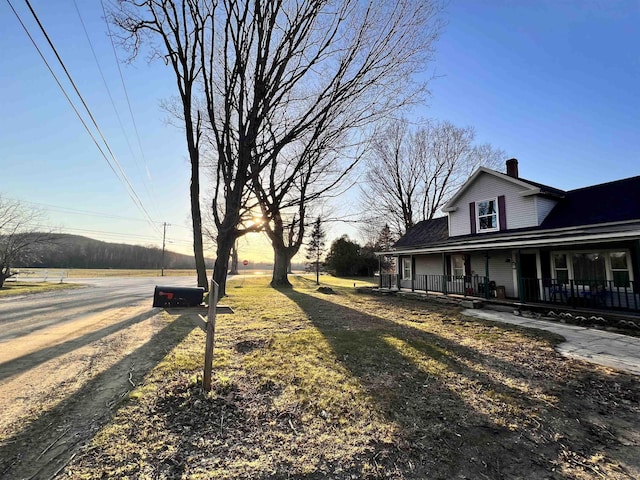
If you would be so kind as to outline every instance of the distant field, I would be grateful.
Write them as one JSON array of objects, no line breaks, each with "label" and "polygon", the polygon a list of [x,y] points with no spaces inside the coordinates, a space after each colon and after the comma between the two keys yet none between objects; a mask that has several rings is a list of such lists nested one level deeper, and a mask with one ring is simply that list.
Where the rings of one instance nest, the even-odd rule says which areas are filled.
[{"label": "distant field", "polygon": [[[161,269],[72,269],[50,268],[25,268],[19,269],[19,274],[12,278],[21,281],[58,281],[65,278],[90,278],[113,277],[152,277],[161,276]],[[377,285],[378,281],[375,277],[346,277],[338,279],[330,275],[323,274],[319,277],[321,285],[327,279],[333,286],[337,280],[341,286],[351,286],[354,282],[357,286],[372,285]],[[196,269],[164,269],[164,276],[196,276]],[[271,269],[240,269],[238,276],[271,275]],[[301,275],[310,280],[315,281],[315,274],[304,273],[295,270],[293,274]],[[209,277],[213,274],[209,269],[207,273]]]},{"label": "distant field", "polygon": [[[112,277],[138,277],[161,276],[161,269],[57,269],[29,268],[27,269],[20,269],[20,273],[17,276],[20,281],[27,281],[31,280],[38,281],[58,281],[65,278],[89,278]],[[177,270],[164,269],[164,276],[196,276],[196,271],[188,269],[175,269]]]}]

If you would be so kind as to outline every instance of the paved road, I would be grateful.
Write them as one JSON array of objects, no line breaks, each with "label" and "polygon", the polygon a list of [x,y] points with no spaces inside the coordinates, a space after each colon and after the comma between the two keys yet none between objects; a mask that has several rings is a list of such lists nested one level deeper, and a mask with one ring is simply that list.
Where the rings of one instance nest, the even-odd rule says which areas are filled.
[{"label": "paved road", "polygon": [[0,343],[14,338],[23,336],[40,329],[73,321],[110,309],[143,304],[147,302],[151,311],[155,285],[196,286],[195,277],[133,277],[128,278],[66,279],[67,283],[77,283],[86,285],[81,288],[60,290],[38,294],[0,298]]}]

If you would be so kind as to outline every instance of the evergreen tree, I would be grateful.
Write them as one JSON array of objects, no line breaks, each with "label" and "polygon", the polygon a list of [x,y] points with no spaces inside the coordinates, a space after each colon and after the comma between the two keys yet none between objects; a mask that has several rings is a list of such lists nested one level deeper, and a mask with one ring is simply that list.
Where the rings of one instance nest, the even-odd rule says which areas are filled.
[{"label": "evergreen tree", "polygon": [[[390,228],[388,224],[385,224],[380,233],[376,241],[376,245],[375,246],[377,251],[390,251],[393,245],[397,240],[392,233]],[[380,274],[388,271],[393,268],[393,262],[391,258],[392,257],[384,256],[380,258]]]},{"label": "evergreen tree", "polygon": [[316,284],[319,285],[319,275],[321,262],[320,260],[324,252],[326,234],[322,226],[321,218],[318,216],[313,225],[313,228],[309,236],[309,241],[307,248],[306,258],[308,261],[307,266],[311,271],[315,270],[316,274]]}]

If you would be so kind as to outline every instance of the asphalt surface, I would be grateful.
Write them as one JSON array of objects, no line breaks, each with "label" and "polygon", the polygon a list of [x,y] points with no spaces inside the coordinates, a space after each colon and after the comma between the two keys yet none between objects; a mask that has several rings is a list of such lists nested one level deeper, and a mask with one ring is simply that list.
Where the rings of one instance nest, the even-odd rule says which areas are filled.
[{"label": "asphalt surface", "polygon": [[137,305],[147,302],[151,311],[155,285],[184,287],[197,285],[195,277],[132,277],[130,278],[113,278],[65,279],[65,283],[78,283],[84,285],[80,288],[59,290],[37,294],[4,297],[0,298],[0,342],[25,335],[52,325],[58,325],[111,309]]}]

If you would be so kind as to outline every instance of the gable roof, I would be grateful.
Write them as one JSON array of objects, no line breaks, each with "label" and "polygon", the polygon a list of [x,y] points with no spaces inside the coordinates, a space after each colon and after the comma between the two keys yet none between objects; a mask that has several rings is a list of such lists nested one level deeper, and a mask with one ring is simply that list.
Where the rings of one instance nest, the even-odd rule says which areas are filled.
[{"label": "gable roof", "polygon": [[567,192],[564,199],[558,203],[541,224],[540,229],[571,227],[625,221],[640,220],[640,176],[634,177],[578,189]]},{"label": "gable roof", "polygon": [[448,226],[448,217],[440,217],[434,219],[421,221],[408,230],[393,246],[395,248],[430,244],[445,241],[449,239]]},{"label": "gable roof", "polygon": [[584,242],[585,235],[597,241],[611,240],[611,238],[640,238],[640,176],[625,179],[563,192],[563,196],[542,223],[538,226],[498,232],[449,237],[448,232],[448,218],[444,217],[419,222],[392,246],[402,251],[410,251],[414,249],[436,248],[440,251],[449,250],[465,250],[527,245],[531,246],[568,244]]},{"label": "gable roof", "polygon": [[479,167],[467,180],[442,209],[443,212],[455,211],[454,205],[462,195],[475,181],[481,174],[488,174],[507,181],[521,187],[526,194],[532,195],[536,194],[561,198],[566,193],[559,189],[535,182],[530,181],[519,177],[515,177],[484,167]]}]

